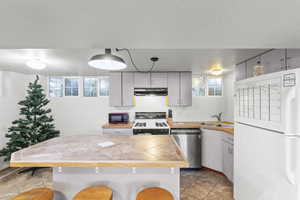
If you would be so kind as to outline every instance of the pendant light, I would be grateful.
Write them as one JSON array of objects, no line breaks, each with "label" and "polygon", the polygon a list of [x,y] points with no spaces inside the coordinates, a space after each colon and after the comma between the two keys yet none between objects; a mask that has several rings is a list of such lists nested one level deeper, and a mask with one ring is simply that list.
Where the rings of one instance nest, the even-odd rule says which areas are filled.
[{"label": "pendant light", "polygon": [[105,54],[100,54],[92,56],[88,62],[88,64],[92,67],[99,69],[106,70],[121,70],[126,68],[127,66],[123,59],[122,58],[111,54],[111,49],[105,49]]}]

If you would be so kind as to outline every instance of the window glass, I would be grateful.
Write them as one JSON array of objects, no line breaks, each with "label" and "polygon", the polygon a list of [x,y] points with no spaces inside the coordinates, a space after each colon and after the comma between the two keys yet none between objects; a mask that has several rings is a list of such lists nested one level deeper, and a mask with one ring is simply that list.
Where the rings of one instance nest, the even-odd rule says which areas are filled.
[{"label": "window glass", "polygon": [[78,96],[79,94],[79,78],[65,78],[65,96]]},{"label": "window glass", "polygon": [[109,96],[109,77],[105,76],[101,77],[99,77],[99,96]]},{"label": "window glass", "polygon": [[62,97],[63,95],[63,88],[64,82],[63,84],[64,79],[62,78],[54,77],[50,77],[49,80],[49,96],[52,97]]},{"label": "window glass", "polygon": [[88,77],[84,78],[84,96],[87,97],[96,97],[97,95],[97,91],[98,79],[96,78],[91,77]]},{"label": "window glass", "polygon": [[205,96],[205,90],[206,86],[205,83],[205,78],[204,76],[200,76],[198,77],[193,77],[192,80],[192,92],[193,96]]},{"label": "window glass", "polygon": [[222,82],[222,78],[214,78],[210,77],[209,79],[208,77],[208,95],[211,96],[222,96],[222,90],[223,86]]}]

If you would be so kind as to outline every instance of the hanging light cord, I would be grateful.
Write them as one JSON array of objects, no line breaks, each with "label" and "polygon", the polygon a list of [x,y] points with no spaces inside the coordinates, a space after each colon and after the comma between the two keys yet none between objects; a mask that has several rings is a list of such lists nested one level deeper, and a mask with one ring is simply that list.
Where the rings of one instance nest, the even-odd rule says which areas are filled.
[{"label": "hanging light cord", "polygon": [[140,70],[135,63],[131,54],[130,50],[126,48],[120,48],[122,49],[116,48],[116,51],[126,51],[128,53],[130,60],[136,71],[141,72],[151,72],[154,68],[157,60],[153,61],[152,59],[152,65],[150,69],[151,70],[146,71]]}]

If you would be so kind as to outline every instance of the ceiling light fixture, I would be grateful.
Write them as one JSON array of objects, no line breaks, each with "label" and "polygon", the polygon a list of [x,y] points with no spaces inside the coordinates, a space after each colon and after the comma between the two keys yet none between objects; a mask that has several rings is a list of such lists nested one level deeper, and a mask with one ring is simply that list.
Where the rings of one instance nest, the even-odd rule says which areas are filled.
[{"label": "ceiling light fixture", "polygon": [[224,70],[221,66],[220,64],[217,64],[213,66],[209,71],[209,73],[215,76],[218,76],[222,74]]},{"label": "ceiling light fixture", "polygon": [[33,69],[37,70],[41,70],[45,68],[46,68],[46,63],[43,62],[39,59],[30,59],[32,60],[28,60],[26,63],[27,66]]},{"label": "ceiling light fixture", "polygon": [[106,70],[121,70],[126,68],[127,66],[123,59],[122,58],[111,54],[111,49],[105,49],[105,54],[100,54],[92,56],[88,62],[88,64],[92,67],[99,69]]}]

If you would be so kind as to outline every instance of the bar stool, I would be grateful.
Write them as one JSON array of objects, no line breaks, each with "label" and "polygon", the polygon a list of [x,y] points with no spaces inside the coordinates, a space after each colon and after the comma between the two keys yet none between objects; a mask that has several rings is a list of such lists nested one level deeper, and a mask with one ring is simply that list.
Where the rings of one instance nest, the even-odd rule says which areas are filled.
[{"label": "bar stool", "polygon": [[150,188],[146,188],[139,192],[136,198],[136,200],[174,200],[173,195],[167,190],[162,188],[156,187],[152,187]]},{"label": "bar stool", "polygon": [[112,200],[113,192],[109,187],[100,185],[98,186],[93,186],[86,188],[82,190],[78,193],[77,193],[73,199],[74,200]]},{"label": "bar stool", "polygon": [[53,198],[54,194],[52,190],[48,188],[36,188],[22,193],[11,199],[12,200],[53,200]]}]

